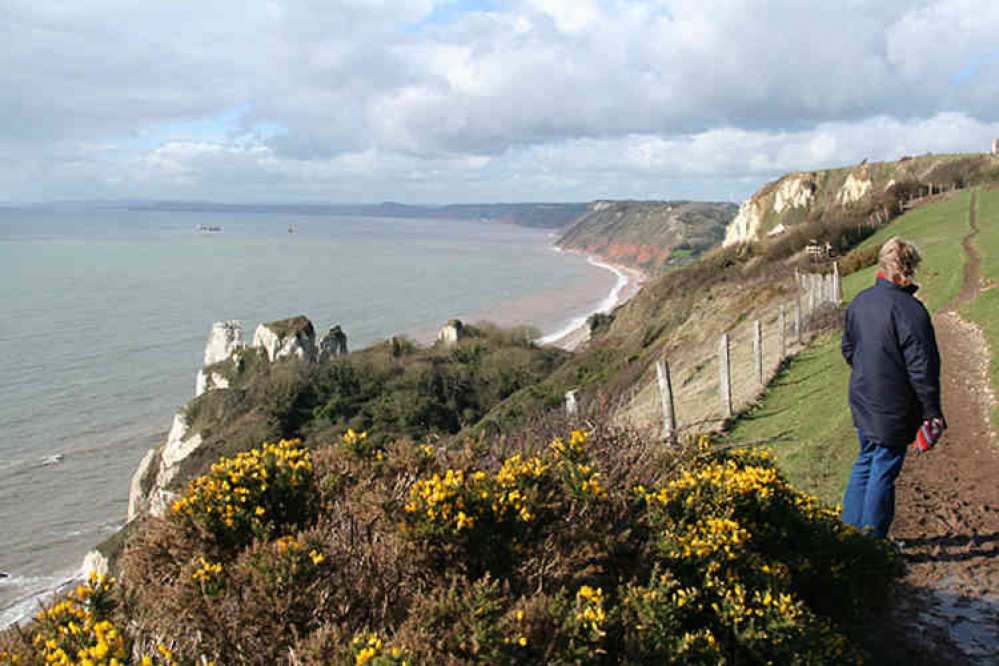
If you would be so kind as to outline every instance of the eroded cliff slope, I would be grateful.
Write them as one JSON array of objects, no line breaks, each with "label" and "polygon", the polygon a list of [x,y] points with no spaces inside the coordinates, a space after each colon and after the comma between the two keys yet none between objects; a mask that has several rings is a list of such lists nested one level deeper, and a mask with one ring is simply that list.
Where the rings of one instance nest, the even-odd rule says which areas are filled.
[{"label": "eroded cliff slope", "polygon": [[659,273],[666,265],[685,263],[722,241],[727,223],[736,215],[736,204],[724,203],[679,201],[673,202],[641,201],[597,201],[590,205],[588,212],[566,229],[556,243],[561,247],[600,256],[610,261],[636,267],[652,274]]}]

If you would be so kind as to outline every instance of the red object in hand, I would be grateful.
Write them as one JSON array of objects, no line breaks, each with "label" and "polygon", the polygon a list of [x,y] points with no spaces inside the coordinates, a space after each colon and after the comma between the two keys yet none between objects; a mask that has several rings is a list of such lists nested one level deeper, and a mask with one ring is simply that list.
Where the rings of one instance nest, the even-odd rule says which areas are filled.
[{"label": "red object in hand", "polygon": [[946,427],[945,421],[941,418],[925,419],[912,445],[920,452],[928,451],[934,447],[938,441]]}]

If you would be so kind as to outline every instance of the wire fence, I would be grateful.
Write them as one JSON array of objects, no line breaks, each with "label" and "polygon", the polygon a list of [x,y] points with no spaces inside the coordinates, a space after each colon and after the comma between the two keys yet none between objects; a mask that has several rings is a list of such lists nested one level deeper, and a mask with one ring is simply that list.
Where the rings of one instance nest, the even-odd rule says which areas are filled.
[{"label": "wire fence", "polygon": [[[617,423],[644,430],[664,439],[673,440],[682,432],[718,430],[734,416],[756,402],[785,360],[803,350],[814,331],[814,320],[820,309],[841,303],[842,297],[838,268],[831,274],[797,273],[797,297],[790,300],[778,300],[730,326],[713,347],[710,343],[699,346],[700,352],[675,354],[657,362],[656,372],[648,373],[620,398],[614,410],[614,419]],[[571,416],[585,413],[586,401],[579,391],[570,391],[566,397],[566,410]]]}]

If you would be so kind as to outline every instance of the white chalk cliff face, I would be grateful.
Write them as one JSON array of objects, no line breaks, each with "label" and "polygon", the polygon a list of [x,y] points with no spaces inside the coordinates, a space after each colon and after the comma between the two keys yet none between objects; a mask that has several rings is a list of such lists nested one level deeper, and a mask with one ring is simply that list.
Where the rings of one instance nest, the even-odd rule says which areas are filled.
[{"label": "white chalk cliff face", "polygon": [[203,368],[196,374],[195,398],[209,390],[229,388],[230,384],[227,378],[216,372],[208,373]]},{"label": "white chalk cliff face", "polygon": [[[289,320],[260,324],[255,331],[253,339],[253,346],[263,348],[269,361],[274,361],[288,356],[310,361],[316,359],[316,343],[314,330],[311,323],[304,317]],[[280,334],[274,330],[282,330],[288,322],[296,322],[295,330],[286,334]]]},{"label": "white chalk cliff face", "polygon": [[[176,479],[184,462],[205,444],[200,433],[191,433],[182,409],[175,414],[166,442],[156,448],[150,449],[140,463],[131,481],[128,512],[129,521],[147,512],[154,517],[164,517],[178,494],[167,489]],[[314,328],[308,318],[300,316],[259,326],[254,335],[254,345],[263,348],[270,362],[288,356],[314,362],[317,355]],[[241,329],[238,321],[215,322],[209,337],[203,357],[206,368],[217,363],[233,360],[233,354],[246,346],[241,339]],[[220,373],[203,368],[197,373],[195,398],[208,391],[229,388],[230,381]],[[338,326],[330,330],[327,343],[328,353],[333,356],[347,354],[346,335]]]},{"label": "white chalk cliff face", "polygon": [[[229,360],[235,352],[245,347],[242,337],[241,323],[237,320],[214,322],[203,355],[203,365],[207,367],[223,361]],[[198,371],[196,378],[195,391],[196,398],[208,390],[219,388],[228,388],[229,382],[219,373],[206,373],[203,369]]]},{"label": "white chalk cliff face", "polygon": [[841,190],[837,195],[837,200],[840,204],[845,205],[858,201],[864,197],[872,188],[873,184],[871,180],[857,177],[852,172],[847,178]]},{"label": "white chalk cliff face", "polygon": [[[169,504],[177,495],[164,490],[175,478],[184,460],[198,449],[203,444],[201,434],[188,434],[188,425],[180,411],[174,417],[173,422],[165,443],[160,451],[159,466],[154,466],[157,449],[149,449],[133,476],[130,489],[128,520],[132,520],[146,510],[156,517],[163,517]],[[144,492],[144,488],[149,488],[149,492]]]},{"label": "white chalk cliff face", "polygon": [[227,359],[236,351],[245,346],[242,340],[241,322],[237,320],[214,322],[203,356],[203,365],[208,366]]},{"label": "white chalk cliff face", "polygon": [[814,199],[816,186],[814,182],[806,175],[797,175],[783,179],[776,192],[773,209],[778,214],[790,209],[807,208],[811,206]]},{"label": "white chalk cliff face", "polygon": [[757,238],[759,228],[764,218],[760,203],[754,196],[744,202],[740,207],[736,216],[727,228],[723,246],[727,246]]}]

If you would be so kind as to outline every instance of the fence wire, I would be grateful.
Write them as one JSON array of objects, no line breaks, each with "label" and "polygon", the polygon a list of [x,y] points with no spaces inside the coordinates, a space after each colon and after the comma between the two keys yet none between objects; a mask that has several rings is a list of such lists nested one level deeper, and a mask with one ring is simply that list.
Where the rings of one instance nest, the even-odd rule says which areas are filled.
[{"label": "fence wire", "polygon": [[[821,306],[841,300],[837,276],[803,275],[798,278],[802,331],[797,330],[796,301],[775,302],[757,314],[761,329],[762,363],[762,383],[758,381],[753,348],[755,318],[742,321],[728,329],[732,413],[738,414],[757,402],[764,389],[777,373],[784,359],[800,352],[807,344],[812,333],[809,321]],[[679,354],[666,359],[670,370],[676,433],[718,430],[726,419],[721,392],[719,365],[719,342],[717,338],[714,345],[706,344],[700,347],[700,354]],[[654,369],[620,399],[615,419],[621,424],[661,434],[663,426],[662,400],[659,386]],[[782,357],[780,347],[780,304],[785,305],[785,351]]]}]

